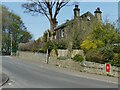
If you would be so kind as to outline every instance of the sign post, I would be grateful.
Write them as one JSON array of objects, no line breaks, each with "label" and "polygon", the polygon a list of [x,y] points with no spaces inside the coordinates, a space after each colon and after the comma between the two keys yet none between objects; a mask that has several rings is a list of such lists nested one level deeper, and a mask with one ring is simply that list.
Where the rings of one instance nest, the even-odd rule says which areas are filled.
[{"label": "sign post", "polygon": [[12,48],[13,50],[12,45],[13,47],[12,43],[13,39],[12,38],[12,33],[10,34],[11,40],[11,56],[13,55],[13,51]]},{"label": "sign post", "polygon": [[[46,62],[48,65],[49,59],[49,45],[47,48],[46,58]],[[48,29],[47,36],[47,42],[49,42],[49,31]]]}]

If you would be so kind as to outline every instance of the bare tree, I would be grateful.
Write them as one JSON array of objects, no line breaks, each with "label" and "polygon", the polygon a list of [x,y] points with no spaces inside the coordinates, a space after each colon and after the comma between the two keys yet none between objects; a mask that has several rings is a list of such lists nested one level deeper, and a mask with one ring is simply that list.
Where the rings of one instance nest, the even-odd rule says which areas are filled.
[{"label": "bare tree", "polygon": [[53,37],[54,30],[57,20],[57,16],[62,8],[65,6],[66,6],[69,1],[70,0],[29,0],[31,1],[24,4],[22,4],[22,7],[26,9],[25,12],[26,12],[34,14],[41,14],[45,15],[48,20],[49,20],[50,24],[50,30]]}]

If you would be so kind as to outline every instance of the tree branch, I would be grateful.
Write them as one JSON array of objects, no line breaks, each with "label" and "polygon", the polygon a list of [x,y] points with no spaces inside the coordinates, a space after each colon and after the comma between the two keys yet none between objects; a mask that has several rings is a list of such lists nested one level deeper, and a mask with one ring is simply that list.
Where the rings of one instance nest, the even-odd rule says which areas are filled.
[{"label": "tree branch", "polygon": [[65,6],[68,2],[66,2],[63,0],[60,2],[59,1],[59,0],[58,1],[56,5],[56,8],[54,16],[54,18],[56,18],[61,8]]}]

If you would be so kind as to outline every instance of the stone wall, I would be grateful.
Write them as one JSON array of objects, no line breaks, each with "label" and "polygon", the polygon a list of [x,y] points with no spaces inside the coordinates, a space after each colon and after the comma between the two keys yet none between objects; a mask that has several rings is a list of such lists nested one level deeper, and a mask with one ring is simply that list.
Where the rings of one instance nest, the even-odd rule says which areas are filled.
[{"label": "stone wall", "polygon": [[[49,60],[49,64],[61,67],[70,69],[79,71],[84,72],[92,73],[102,75],[107,75],[116,77],[120,77],[120,68],[113,66],[111,66],[111,71],[110,73],[106,73],[105,70],[105,64],[101,64],[92,62],[84,61],[82,63],[78,62],[76,62],[70,59],[66,60],[59,60],[55,57],[50,57]],[[45,63],[46,57],[46,55],[41,53],[24,52],[19,52],[19,56],[18,56],[19,58],[31,61],[34,61],[38,63],[38,62],[42,62]],[[63,55],[62,53],[61,55]]]},{"label": "stone wall", "polygon": [[[57,50],[58,52],[58,57],[63,56],[68,56],[69,55],[69,51],[67,50],[63,50],[59,49]],[[84,56],[84,54],[83,50],[73,50],[71,53],[71,57],[73,57],[77,54],[79,54],[83,56]]]},{"label": "stone wall", "polygon": [[105,64],[101,64],[92,62],[84,61],[82,63],[78,62],[76,62],[70,59],[66,60],[57,60],[54,58],[50,58],[50,59],[49,63],[60,67],[67,68],[79,71],[84,72],[86,72],[96,74],[103,75],[107,75],[115,77],[120,77],[120,74],[117,73],[120,73],[120,68],[113,66],[111,66],[111,72],[110,73],[106,73],[105,70]]},{"label": "stone wall", "polygon": [[23,59],[31,61],[43,61],[43,63],[46,57],[46,55],[42,53],[38,53],[28,52],[27,51],[25,52],[19,51],[21,52],[16,52],[18,53],[17,57]]},{"label": "stone wall", "polygon": [[94,63],[94,62],[83,61],[83,63],[81,64],[83,68],[82,72],[83,71],[92,73],[96,73],[102,75],[107,75],[111,76],[120,77],[118,73],[120,73],[120,68],[113,66],[111,66],[111,72],[110,73],[106,73],[105,69],[105,67],[106,69],[105,64]]},{"label": "stone wall", "polygon": [[68,50],[62,50],[58,49],[57,52],[58,50],[58,57],[63,56],[67,56],[68,54]]}]

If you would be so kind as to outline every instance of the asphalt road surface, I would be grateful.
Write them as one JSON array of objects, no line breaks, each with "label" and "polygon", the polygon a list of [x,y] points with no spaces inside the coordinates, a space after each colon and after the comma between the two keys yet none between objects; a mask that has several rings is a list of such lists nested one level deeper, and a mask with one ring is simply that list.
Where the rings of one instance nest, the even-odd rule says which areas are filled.
[{"label": "asphalt road surface", "polygon": [[46,68],[47,66],[31,63],[26,61],[22,61],[14,58],[14,59],[10,57],[3,57],[2,60],[2,68],[5,73],[9,76],[10,80],[3,88],[118,88],[118,85],[114,83],[110,82],[109,83],[101,80],[99,80],[88,78],[83,77],[75,76],[71,74],[63,73],[58,70],[53,69],[49,67],[47,68]]}]

